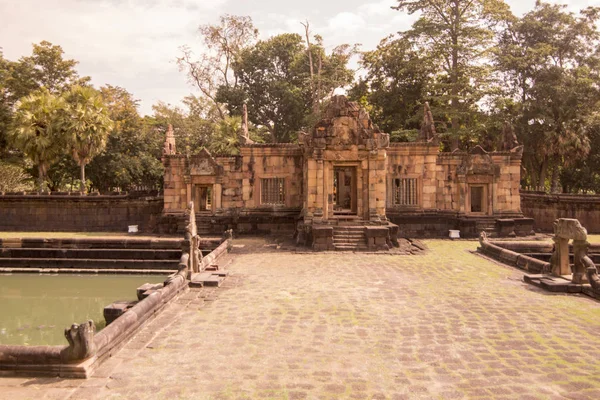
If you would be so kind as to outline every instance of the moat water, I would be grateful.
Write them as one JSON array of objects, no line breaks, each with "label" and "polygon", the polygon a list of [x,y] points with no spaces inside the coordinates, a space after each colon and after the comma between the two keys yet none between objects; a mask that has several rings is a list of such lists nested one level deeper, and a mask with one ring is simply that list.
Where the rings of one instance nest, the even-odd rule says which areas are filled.
[{"label": "moat water", "polygon": [[13,275],[0,275],[0,344],[23,345],[64,345],[68,344],[64,336],[64,329],[70,327],[72,323],[80,323],[92,319],[96,324],[97,332],[105,326],[103,314],[104,307],[116,301],[127,300],[136,300],[136,288],[145,283],[159,283],[165,280],[166,276],[147,275],[42,275],[17,274]]}]

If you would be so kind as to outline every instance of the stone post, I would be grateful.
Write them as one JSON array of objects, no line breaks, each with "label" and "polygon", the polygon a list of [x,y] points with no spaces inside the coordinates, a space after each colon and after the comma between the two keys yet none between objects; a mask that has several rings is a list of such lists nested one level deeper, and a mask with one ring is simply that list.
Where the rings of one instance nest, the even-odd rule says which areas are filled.
[{"label": "stone post", "polygon": [[316,186],[317,192],[315,205],[314,218],[314,222],[321,222],[323,215],[323,209],[325,204],[324,197],[326,195],[324,189],[324,162],[321,158],[316,161],[317,165],[316,178]]},{"label": "stone post", "polygon": [[565,239],[560,237],[554,236],[553,239],[555,248],[551,259],[552,269],[552,275],[557,276],[569,275],[571,272],[569,264],[569,244],[568,246],[569,239]]}]

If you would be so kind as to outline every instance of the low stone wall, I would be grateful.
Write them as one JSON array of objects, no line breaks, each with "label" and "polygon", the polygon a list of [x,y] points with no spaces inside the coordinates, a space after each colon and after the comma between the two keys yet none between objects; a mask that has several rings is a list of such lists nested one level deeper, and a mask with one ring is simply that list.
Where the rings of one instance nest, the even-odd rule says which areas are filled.
[{"label": "low stone wall", "polygon": [[200,269],[203,270],[215,263],[224,255],[226,255],[231,245],[231,240],[224,240],[217,248],[207,255],[203,257],[201,262]]},{"label": "low stone wall", "polygon": [[550,263],[531,257],[516,251],[515,250],[519,249],[519,244],[523,243],[523,249],[530,250],[532,246],[531,243],[524,242],[513,242],[509,244],[512,249],[504,248],[504,246],[508,247],[509,242],[501,242],[493,243],[488,240],[480,240],[480,247],[478,247],[478,251],[486,255],[503,263],[517,267],[531,273],[539,273],[550,269]]},{"label": "low stone wall", "polygon": [[524,216],[535,219],[535,227],[536,231],[549,232],[553,232],[553,221],[559,218],[575,218],[583,222],[589,233],[600,233],[600,195],[549,194],[539,192],[521,191],[521,206]]},{"label": "low stone wall", "polygon": [[[84,360],[69,363],[61,356],[69,346],[22,346],[0,345],[0,376],[26,375],[41,376],[59,376],[65,378],[88,378],[108,358],[124,345],[128,340],[132,338],[143,324],[157,316],[164,307],[181,293],[188,290],[188,281],[181,275],[176,274],[168,285],[154,291],[112,322],[105,328],[93,337],[93,341],[97,350],[94,356]],[[228,251],[231,241],[225,239],[217,248],[202,259],[201,269],[218,262]]]},{"label": "low stone wall", "polygon": [[137,195],[85,195],[61,194],[38,195],[8,194],[0,195],[0,231],[104,231],[127,232],[128,225],[138,225],[140,232],[150,232],[154,230],[162,212],[163,204],[162,197]]},{"label": "low stone wall", "polygon": [[187,289],[187,281],[181,277],[141,301],[104,329],[94,336],[93,341],[97,351],[95,355],[83,361],[67,362],[61,356],[69,346],[24,346],[0,345],[0,375],[8,376],[13,375],[58,376],[65,378],[88,378],[102,362],[134,335],[139,327],[148,320],[154,318],[163,307],[171,300],[181,292]]}]

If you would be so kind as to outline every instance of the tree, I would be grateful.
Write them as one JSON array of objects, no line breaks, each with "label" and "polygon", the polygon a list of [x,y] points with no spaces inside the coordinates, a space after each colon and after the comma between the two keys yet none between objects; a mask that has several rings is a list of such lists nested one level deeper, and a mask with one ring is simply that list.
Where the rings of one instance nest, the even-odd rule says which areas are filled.
[{"label": "tree", "polygon": [[182,46],[182,56],[177,59],[180,70],[186,71],[190,82],[198,88],[204,97],[214,103],[221,119],[225,118],[224,112],[221,108],[216,96],[217,89],[222,86],[229,88],[236,88],[238,78],[232,67],[240,52],[255,42],[259,32],[254,26],[250,17],[246,16],[235,16],[226,14],[220,17],[220,25],[203,25],[198,28],[205,49],[200,55],[200,59],[195,59],[192,51],[189,46]]},{"label": "tree", "polygon": [[[243,103],[247,104],[249,120],[257,127],[267,129],[272,142],[289,142],[294,140],[297,131],[311,125],[311,120],[316,118],[314,104],[319,105],[324,98],[332,94],[335,88],[349,84],[353,79],[353,71],[347,68],[348,61],[354,51],[353,47],[346,45],[336,47],[330,54],[326,54],[319,37],[316,44],[311,44],[309,53],[302,37],[297,34],[281,34],[260,42],[241,51],[233,66],[239,84],[235,88],[220,86],[216,100],[227,105],[230,115],[241,115]],[[314,70],[312,78],[310,72],[310,58],[320,61],[318,86],[314,85]],[[315,88],[318,88],[320,98],[315,98]]]},{"label": "tree", "polygon": [[31,177],[20,167],[14,164],[6,163],[0,161],[0,192],[17,192],[29,190],[32,188]]},{"label": "tree", "polygon": [[241,127],[241,119],[239,116],[229,117],[216,123],[213,136],[206,147],[212,154],[219,155],[235,155],[239,154],[239,135]]},{"label": "tree", "polygon": [[103,150],[106,145],[107,138],[109,133],[113,127],[113,121],[109,118],[107,110],[99,93],[92,88],[77,86],[73,86],[69,91],[65,93],[64,97],[67,104],[65,117],[61,121],[63,128],[67,135],[67,142],[71,149],[73,157],[80,167],[81,177],[81,192],[85,192],[85,166],[98,154]]},{"label": "tree", "polygon": [[60,94],[74,84],[87,85],[90,79],[89,77],[80,77],[75,68],[79,62],[71,59],[63,59],[64,52],[60,46],[56,46],[47,41],[43,41],[38,44],[34,44],[31,56],[22,57],[17,62],[4,59],[0,51],[0,155],[7,152],[7,143],[6,138],[15,105],[18,100],[42,88],[46,88],[52,94]]},{"label": "tree", "polygon": [[[368,108],[372,119],[385,132],[393,133],[408,130],[419,130],[422,119],[422,104],[429,94],[428,89],[431,84],[432,76],[435,70],[429,59],[421,56],[419,51],[415,49],[411,41],[403,37],[390,36],[382,40],[375,50],[365,52],[361,54],[361,65],[366,71],[365,76],[360,79],[349,92],[350,97]],[[436,103],[433,112],[441,109]]]},{"label": "tree", "polygon": [[61,46],[55,45],[47,41],[43,41],[38,44],[33,44],[32,56],[22,57],[17,68],[21,76],[21,80],[31,80],[36,87],[44,87],[54,94],[62,93],[75,85],[86,86],[89,82],[91,77],[80,77],[75,69],[79,62],[72,59],[63,59],[64,52]]},{"label": "tree", "polygon": [[420,13],[419,18],[408,31],[402,33],[402,36],[412,41],[418,50],[431,59],[431,63],[440,66],[434,81],[433,92],[439,106],[447,105],[444,110],[447,114],[451,123],[452,149],[459,148],[460,136],[469,135],[468,125],[469,119],[477,107],[477,102],[485,95],[490,71],[486,64],[486,58],[493,45],[496,29],[499,24],[512,18],[508,5],[501,0],[398,0],[398,5],[392,8],[410,13]]},{"label": "tree", "polygon": [[213,104],[205,98],[201,97],[188,96],[182,100],[184,107],[174,106],[160,102],[152,106],[154,113],[149,123],[153,124],[160,133],[163,140],[169,124],[173,126],[177,147],[181,153],[192,155],[197,153],[210,142],[214,132],[215,124],[222,120]]},{"label": "tree", "polygon": [[163,174],[163,167],[160,160],[164,138],[154,125],[138,115],[138,100],[134,99],[133,95],[124,89],[117,86],[106,85],[100,88],[100,93],[107,109],[109,118],[113,121],[114,125],[113,129],[108,137],[106,148],[91,161],[87,168],[87,175],[91,181],[92,187],[103,192],[111,190],[134,190],[140,188],[152,189],[160,188]]},{"label": "tree", "polygon": [[20,100],[16,106],[16,110],[9,133],[9,140],[29,158],[38,168],[38,190],[43,191],[46,174],[51,163],[57,159],[63,149],[65,141],[62,126],[62,117],[66,106],[63,98],[52,95],[48,90],[42,89]]},{"label": "tree", "polygon": [[534,9],[518,20],[513,21],[503,32],[495,57],[495,65],[504,78],[505,96],[515,104],[514,118],[517,123],[517,131],[526,148],[524,163],[527,173],[525,178],[528,184],[537,189],[545,190],[547,174],[551,171],[550,186],[552,191],[558,190],[560,174],[577,160],[585,158],[591,149],[588,135],[595,119],[593,115],[600,101],[600,58],[597,52],[600,37],[595,25],[600,16],[599,8],[587,8],[581,11],[579,16],[565,10],[566,6],[538,2]]}]

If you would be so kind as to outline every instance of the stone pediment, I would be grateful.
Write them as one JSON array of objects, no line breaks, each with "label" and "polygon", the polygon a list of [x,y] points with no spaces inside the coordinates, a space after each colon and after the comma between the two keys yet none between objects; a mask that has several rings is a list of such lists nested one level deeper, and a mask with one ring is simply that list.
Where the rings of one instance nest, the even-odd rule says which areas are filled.
[{"label": "stone pediment", "polygon": [[205,176],[218,175],[221,171],[221,167],[217,163],[208,150],[202,149],[200,153],[191,157],[189,161],[189,169],[190,175],[198,175]]},{"label": "stone pediment", "polygon": [[479,146],[476,146],[474,150],[469,154],[464,155],[461,163],[456,170],[459,175],[490,175],[494,174],[494,163],[488,153]]},{"label": "stone pediment", "polygon": [[299,135],[300,143],[308,148],[339,150],[347,149],[353,146],[363,145],[370,150],[389,147],[389,135],[381,132],[377,126],[373,124],[367,112],[355,102],[351,102],[344,96],[334,96],[324,111],[322,119],[316,123],[310,133]]}]

